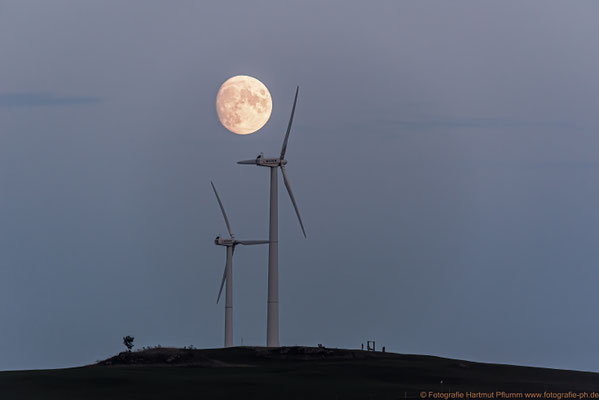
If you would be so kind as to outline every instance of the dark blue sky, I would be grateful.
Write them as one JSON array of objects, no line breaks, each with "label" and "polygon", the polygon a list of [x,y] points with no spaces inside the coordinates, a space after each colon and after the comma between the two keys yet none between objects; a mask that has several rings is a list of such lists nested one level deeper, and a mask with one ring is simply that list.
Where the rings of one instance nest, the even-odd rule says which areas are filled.
[{"label": "dark blue sky", "polygon": [[[309,238],[304,240],[290,202],[280,186],[280,343],[356,348],[369,339],[393,352],[431,354],[472,360],[599,371],[597,292],[599,252],[599,44],[598,3],[590,1],[316,2],[240,2],[0,1],[0,369],[49,368],[87,364],[123,350],[121,337],[132,334],[138,347],[152,345],[222,347],[225,309],[215,303],[225,258],[224,249],[213,245],[214,236],[227,232],[208,181],[215,181],[238,238],[267,238],[268,170],[234,164],[261,153],[276,155],[280,150],[296,84],[301,88],[287,155],[288,171]],[[239,248],[234,259],[235,344],[265,344],[267,248],[258,246]],[[261,131],[246,137],[231,134],[219,124],[214,99],[221,83],[235,74],[252,75],[266,84],[273,97],[273,116]]]}]

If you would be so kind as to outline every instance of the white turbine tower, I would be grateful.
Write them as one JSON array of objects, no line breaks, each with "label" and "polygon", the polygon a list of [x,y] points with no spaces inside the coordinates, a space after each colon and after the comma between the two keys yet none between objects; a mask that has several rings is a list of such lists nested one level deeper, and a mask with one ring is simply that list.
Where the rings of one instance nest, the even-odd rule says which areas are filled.
[{"label": "white turbine tower", "polygon": [[238,164],[252,164],[270,168],[270,208],[269,241],[268,284],[267,325],[267,347],[279,347],[278,296],[278,188],[277,184],[278,180],[277,175],[278,168],[281,168],[283,179],[296,213],[303,233],[306,238],[306,235],[300,215],[290,184],[285,167],[287,163],[285,156],[287,145],[296,105],[299,87],[297,87],[290,119],[279,158],[264,158],[261,153],[256,159],[252,160],[239,161]]},{"label": "white turbine tower", "polygon": [[225,325],[225,338],[224,343],[225,347],[229,347],[233,346],[233,321],[232,306],[233,302],[232,297],[232,260],[235,248],[237,244],[247,245],[265,244],[269,242],[265,240],[236,240],[233,233],[221,200],[213,183],[211,182],[212,187],[223,215],[230,237],[228,239],[217,236],[215,240],[215,245],[226,246],[226,263],[217,300],[218,304],[222,291],[223,287],[226,281]]}]

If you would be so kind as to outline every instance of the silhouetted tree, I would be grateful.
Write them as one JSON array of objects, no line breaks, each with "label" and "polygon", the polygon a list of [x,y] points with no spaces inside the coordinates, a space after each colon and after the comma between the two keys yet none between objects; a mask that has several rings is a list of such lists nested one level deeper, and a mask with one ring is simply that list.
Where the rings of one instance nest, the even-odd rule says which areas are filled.
[{"label": "silhouetted tree", "polygon": [[127,348],[129,352],[130,352],[134,345],[133,346],[134,337],[128,335],[124,337],[123,338],[123,343]]}]

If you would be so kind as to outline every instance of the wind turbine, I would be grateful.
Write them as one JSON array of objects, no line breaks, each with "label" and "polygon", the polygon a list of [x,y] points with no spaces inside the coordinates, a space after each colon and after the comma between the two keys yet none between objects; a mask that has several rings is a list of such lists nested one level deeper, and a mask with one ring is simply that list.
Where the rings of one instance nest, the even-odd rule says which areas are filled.
[{"label": "wind turbine", "polygon": [[279,157],[275,158],[265,158],[262,153],[255,160],[249,160],[239,161],[238,164],[253,164],[259,166],[270,168],[270,208],[269,241],[268,282],[267,328],[267,347],[279,347],[278,298],[278,185],[277,171],[280,167],[283,176],[283,180],[288,192],[298,218],[304,237],[306,237],[305,231],[286,171],[285,166],[287,162],[285,155],[298,95],[299,85],[296,90],[292,111],[285,137]]},{"label": "wind turbine", "polygon": [[234,236],[221,200],[212,181],[211,184],[221,210],[230,236],[227,238],[216,237],[215,244],[221,246],[226,246],[226,263],[220,288],[217,300],[218,304],[225,282],[226,282],[225,322],[225,347],[229,347],[233,346],[233,328],[232,299],[232,260],[235,248],[237,244],[246,245],[267,244],[268,240],[237,240]]}]

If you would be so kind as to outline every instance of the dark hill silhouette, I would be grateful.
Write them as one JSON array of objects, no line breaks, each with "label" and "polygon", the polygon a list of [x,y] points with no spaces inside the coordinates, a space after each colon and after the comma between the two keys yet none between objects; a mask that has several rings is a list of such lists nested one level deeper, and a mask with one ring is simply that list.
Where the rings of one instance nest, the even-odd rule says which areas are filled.
[{"label": "dark hill silhouette", "polygon": [[219,399],[386,399],[421,398],[420,392],[427,392],[424,398],[430,398],[428,392],[456,392],[464,394],[474,392],[493,393],[493,400],[502,398],[497,392],[521,394],[540,393],[540,399],[546,399],[544,392],[558,393],[554,400],[574,399],[563,395],[568,392],[588,392],[586,399],[593,399],[593,392],[599,392],[599,374],[586,372],[480,363],[429,356],[311,347],[235,347],[223,349],[195,349],[157,348],[123,353],[87,367],[40,371],[13,371],[0,373],[0,399],[67,399],[74,398],[97,399],[196,399],[200,398]]}]

